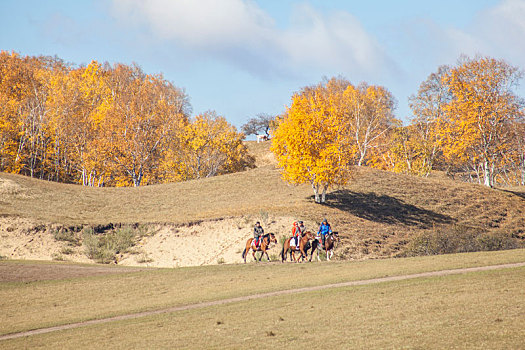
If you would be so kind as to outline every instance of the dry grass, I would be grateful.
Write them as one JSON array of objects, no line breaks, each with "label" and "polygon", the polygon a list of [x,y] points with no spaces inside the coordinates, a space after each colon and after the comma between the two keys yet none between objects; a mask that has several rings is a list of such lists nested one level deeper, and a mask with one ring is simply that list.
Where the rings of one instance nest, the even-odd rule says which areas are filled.
[{"label": "dry grass", "polygon": [[3,193],[0,202],[0,214],[28,217],[38,221],[59,223],[65,225],[123,223],[161,223],[180,224],[231,217],[243,217],[265,213],[275,216],[290,216],[316,223],[327,217],[334,228],[341,233],[343,245],[338,254],[338,258],[353,258],[388,257],[402,254],[405,246],[416,235],[435,230],[445,231],[460,227],[486,234],[502,234],[522,241],[525,236],[525,196],[518,187],[508,190],[486,188],[482,186],[454,181],[443,176],[424,178],[396,174],[365,168],[355,170],[354,178],[347,187],[333,190],[329,195],[326,205],[314,205],[310,186],[291,186],[282,181],[269,151],[270,143],[249,142],[248,147],[261,167],[243,172],[195,181],[135,188],[85,188],[75,185],[57,184],[14,175],[1,173],[0,178],[24,192],[24,196]]},{"label": "dry grass", "polygon": [[[515,269],[411,280],[356,287],[349,287],[262,299],[76,329],[1,342],[2,348],[92,348],[94,343],[99,348],[269,348],[299,346],[338,348],[500,348],[521,348],[525,334],[523,330],[525,307],[516,300],[522,300],[525,287],[525,267]],[[170,270],[155,270],[123,275],[112,275],[41,282],[0,284],[2,333],[139,310],[211,300],[279,289],[441,269],[518,261],[523,261],[525,250],[504,252],[479,253],[431,257],[330,264],[221,266]],[[267,276],[272,283],[253,283],[253,275]],[[292,284],[288,276],[292,273],[298,277]],[[11,305],[4,305],[11,295]]]},{"label": "dry grass", "polygon": [[[475,253],[399,259],[385,259],[354,262],[313,263],[309,264],[269,264],[225,265],[172,269],[146,269],[139,271],[126,269],[86,270],[71,264],[73,272],[63,269],[66,264],[58,264],[54,280],[46,263],[33,266],[35,274],[40,266],[49,278],[32,282],[27,273],[21,282],[0,282],[0,335],[9,333],[136,312],[274,291],[349,281],[448,269],[500,264],[525,261],[525,250],[508,251]],[[0,261],[0,266],[8,271],[9,267],[16,268],[20,263],[13,261]],[[86,277],[89,272],[98,275]],[[25,266],[27,271],[28,262],[21,262]],[[76,271],[79,277],[73,277]]]}]

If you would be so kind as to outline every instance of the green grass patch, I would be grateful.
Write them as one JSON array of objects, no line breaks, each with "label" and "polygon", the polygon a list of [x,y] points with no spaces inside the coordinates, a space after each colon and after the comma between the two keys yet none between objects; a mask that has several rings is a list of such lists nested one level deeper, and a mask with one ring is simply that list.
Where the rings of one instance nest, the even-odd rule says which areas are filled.
[{"label": "green grass patch", "polygon": [[88,257],[100,263],[109,263],[117,261],[117,254],[122,254],[128,252],[130,248],[134,246],[136,238],[143,233],[130,227],[122,227],[108,233],[102,234],[96,234],[91,230],[85,231],[83,234],[83,243]]}]

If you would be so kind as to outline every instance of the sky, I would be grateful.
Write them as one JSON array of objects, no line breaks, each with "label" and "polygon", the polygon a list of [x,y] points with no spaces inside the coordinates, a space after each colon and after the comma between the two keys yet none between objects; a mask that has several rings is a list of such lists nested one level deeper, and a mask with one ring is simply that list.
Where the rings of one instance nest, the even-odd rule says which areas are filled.
[{"label": "sky", "polygon": [[[404,0],[391,1],[321,0],[184,0],[0,0],[0,50],[15,51],[23,55],[55,55],[75,65],[87,64],[94,60],[101,62],[137,64],[148,74],[161,74],[179,88],[184,88],[190,99],[194,115],[213,110],[239,128],[250,118],[262,113],[277,115],[285,111],[294,92],[334,76],[341,76],[356,84],[364,81],[372,85],[382,85],[392,92],[397,101],[396,116],[406,123],[412,118],[407,98],[416,93],[420,84],[442,64],[455,65],[460,55],[483,55],[505,60],[512,65],[525,70],[525,0],[450,0],[428,1]],[[523,85],[517,92],[525,98]]]}]

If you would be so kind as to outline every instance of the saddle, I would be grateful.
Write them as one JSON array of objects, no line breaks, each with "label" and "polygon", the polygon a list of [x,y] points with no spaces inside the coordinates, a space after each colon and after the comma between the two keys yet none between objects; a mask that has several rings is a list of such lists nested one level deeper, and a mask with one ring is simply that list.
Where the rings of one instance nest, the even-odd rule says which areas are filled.
[{"label": "saddle", "polygon": [[[290,248],[294,250],[299,250],[299,246],[296,246],[295,243],[295,239],[293,236],[290,241]],[[299,240],[299,245],[300,243],[300,238]]]},{"label": "saddle", "polygon": [[253,240],[251,245],[254,250],[260,250],[261,248],[262,242],[262,238],[260,238],[258,247],[255,243],[255,240]]}]

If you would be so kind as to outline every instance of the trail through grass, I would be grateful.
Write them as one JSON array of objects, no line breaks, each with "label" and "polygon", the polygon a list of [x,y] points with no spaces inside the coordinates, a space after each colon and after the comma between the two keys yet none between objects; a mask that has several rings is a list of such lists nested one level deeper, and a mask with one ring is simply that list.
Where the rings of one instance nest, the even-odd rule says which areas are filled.
[{"label": "trail through grass", "polygon": [[525,306],[518,300],[523,300],[525,287],[525,268],[511,269],[423,279],[410,280],[289,295],[161,315],[65,331],[6,341],[1,344],[6,349],[25,347],[66,348],[92,348],[95,340],[97,348],[190,348],[199,349],[246,348],[273,349],[277,347],[370,348],[498,348],[517,349],[522,346],[525,333],[522,326],[525,316]]},{"label": "trail through grass", "polygon": [[266,264],[224,265],[194,268],[147,270],[139,272],[54,280],[29,282],[8,282],[0,283],[0,307],[3,311],[0,317],[0,334],[5,334],[46,327],[137,312],[223,299],[261,293],[341,282],[448,269],[499,264],[525,261],[525,249],[501,252],[465,254],[403,259],[302,264]]}]

